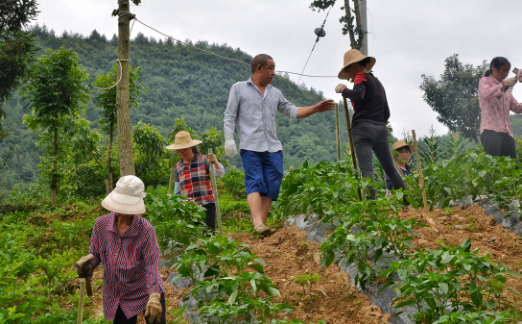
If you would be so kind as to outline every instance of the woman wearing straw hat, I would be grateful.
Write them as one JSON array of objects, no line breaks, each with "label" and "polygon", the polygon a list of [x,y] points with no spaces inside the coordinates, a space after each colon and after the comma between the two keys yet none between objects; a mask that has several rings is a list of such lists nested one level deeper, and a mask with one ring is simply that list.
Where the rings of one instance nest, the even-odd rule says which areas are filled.
[{"label": "woman wearing straw hat", "polygon": [[[411,174],[411,169],[408,163],[412,153],[415,152],[415,146],[407,144],[404,140],[399,140],[393,144],[392,149],[392,154],[397,155],[395,159],[395,164],[397,171],[399,171],[402,176],[409,175]],[[393,188],[393,184],[387,174],[385,174],[385,180],[387,189],[386,192],[386,196],[390,195]]]},{"label": "woman wearing straw hat", "polygon": [[77,263],[79,278],[92,277],[92,271],[102,262],[104,270],[103,295],[103,306],[105,319],[119,324],[135,324],[137,320],[137,314],[145,311],[145,319],[148,324],[157,323],[166,324],[164,288],[158,268],[160,254],[154,227],[147,221],[139,215],[145,212],[145,206],[143,200],[145,196],[143,183],[137,176],[129,175],[119,179],[114,190],[102,201],[102,206],[112,212],[97,219],[95,223],[90,242],[89,255],[80,259]]},{"label": "woman wearing straw hat", "polygon": [[175,134],[175,143],[165,148],[176,151],[181,159],[175,166],[174,180],[175,184],[175,194],[182,195],[193,199],[195,203],[202,206],[206,211],[206,218],[205,223],[214,233],[215,229],[215,221],[216,209],[210,177],[210,162],[215,166],[215,177],[222,177],[225,173],[223,165],[219,162],[214,154],[202,155],[195,146],[203,142],[199,140],[193,140],[188,132],[182,131]]},{"label": "woman wearing straw hat", "polygon": [[[380,81],[369,72],[376,62],[375,58],[363,55],[356,49],[352,49],[344,54],[344,66],[338,75],[339,79],[354,80],[354,89],[348,89],[345,84],[340,84],[335,88],[336,92],[351,100],[354,113],[352,121],[352,135],[355,152],[362,172],[362,176],[374,180],[373,174],[372,151],[374,152],[385,172],[390,178],[394,189],[405,188],[404,181],[396,169],[394,162],[389,150],[387,121],[391,117],[384,88]],[[376,196],[375,190],[370,187],[370,199],[374,200]]]}]

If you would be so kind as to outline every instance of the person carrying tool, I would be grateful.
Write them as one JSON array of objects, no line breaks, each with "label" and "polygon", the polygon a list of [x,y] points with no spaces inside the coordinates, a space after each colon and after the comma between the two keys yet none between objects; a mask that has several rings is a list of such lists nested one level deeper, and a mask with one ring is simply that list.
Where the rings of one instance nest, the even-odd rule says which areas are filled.
[{"label": "person carrying tool", "polygon": [[[415,150],[415,146],[407,144],[404,140],[399,140],[393,144],[392,149],[392,153],[395,158],[395,166],[402,176],[410,175],[412,171],[408,163],[410,159],[411,155]],[[386,196],[390,195],[393,189],[393,185],[389,176],[385,173],[385,180],[387,189],[386,192]]]},{"label": "person carrying tool", "polygon": [[213,191],[210,178],[210,164],[214,164],[216,177],[221,177],[226,173],[223,165],[219,163],[215,154],[202,155],[198,150],[197,145],[203,142],[200,140],[193,140],[188,132],[182,131],[175,134],[175,143],[166,147],[168,150],[174,150],[182,158],[175,166],[174,180],[175,184],[174,194],[181,195],[191,198],[197,204],[202,206],[206,211],[206,215],[205,224],[215,233],[215,228],[216,208]]},{"label": "person carrying tool", "polygon": [[277,137],[275,120],[277,111],[292,119],[305,118],[318,112],[332,110],[334,106],[333,100],[325,100],[309,107],[297,107],[285,99],[281,91],[270,85],[275,76],[275,62],[271,56],[264,54],[259,54],[252,60],[252,77],[246,81],[235,83],[231,88],[227,106],[224,117],[225,151],[227,155],[234,156],[237,152],[234,136],[234,131],[237,127],[240,143],[240,152],[245,173],[245,183],[248,202],[254,227],[257,232],[263,235],[269,234],[272,230],[265,225],[272,203],[277,200],[283,176],[283,159],[282,146]]},{"label": "person carrying tool", "polygon": [[[522,113],[522,104],[515,99],[510,89],[517,83],[517,77],[507,78],[511,65],[507,59],[502,57],[496,57],[490,62],[490,67],[480,81],[478,90],[479,94],[479,102],[481,110],[480,137],[483,145],[487,154],[494,156],[506,156],[516,158],[516,148],[510,121],[510,111],[518,113]],[[522,78],[519,71],[519,77]]]},{"label": "person carrying tool", "polygon": [[[95,223],[90,242],[89,255],[84,257],[77,262],[79,278],[90,278],[95,268],[102,262],[104,270],[103,295],[103,306],[105,319],[116,324],[136,324],[138,313],[145,312],[144,316],[148,324],[158,323],[166,324],[165,300],[163,283],[159,272],[158,265],[160,254],[154,227],[145,219],[139,215],[145,212],[145,207],[143,199],[145,196],[143,183],[137,176],[129,175],[119,179],[114,190],[102,201],[102,206],[111,212],[98,218]],[[92,263],[87,262],[93,257]]]},{"label": "person carrying tool", "polygon": [[[352,121],[352,134],[356,156],[359,163],[363,178],[369,178],[373,181],[372,151],[374,152],[385,172],[389,176],[394,189],[406,189],[403,179],[397,170],[388,146],[388,133],[387,122],[390,116],[390,112],[384,88],[380,81],[369,72],[376,62],[375,58],[363,55],[356,48],[345,53],[343,67],[338,75],[338,79],[354,80],[354,89],[348,89],[346,85],[340,84],[335,88],[336,92],[351,100],[354,113]],[[367,199],[376,200],[376,190],[370,187],[370,195]]]}]

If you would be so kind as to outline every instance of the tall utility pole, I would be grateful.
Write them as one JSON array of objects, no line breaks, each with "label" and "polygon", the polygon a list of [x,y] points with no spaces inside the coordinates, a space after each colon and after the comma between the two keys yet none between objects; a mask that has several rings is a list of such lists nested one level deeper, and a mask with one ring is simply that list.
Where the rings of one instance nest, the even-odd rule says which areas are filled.
[{"label": "tall utility pole", "polygon": [[360,20],[364,33],[362,45],[360,51],[363,55],[368,55],[368,38],[367,17],[367,1],[369,0],[361,0],[359,4],[360,12]]},{"label": "tall utility pole", "polygon": [[118,12],[118,75],[122,76],[120,81],[117,86],[116,105],[117,103],[117,120],[118,142],[120,170],[120,176],[131,175],[135,175],[135,170],[132,143],[132,138],[129,107],[130,105],[129,80],[130,37],[129,22],[135,17],[130,12],[129,0],[118,0],[119,9]]}]

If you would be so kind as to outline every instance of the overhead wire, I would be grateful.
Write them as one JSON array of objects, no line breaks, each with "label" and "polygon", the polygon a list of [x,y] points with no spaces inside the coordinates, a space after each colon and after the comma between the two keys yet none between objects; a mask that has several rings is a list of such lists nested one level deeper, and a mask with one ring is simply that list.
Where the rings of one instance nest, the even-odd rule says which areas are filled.
[{"label": "overhead wire", "polygon": [[[304,74],[304,71],[307,65],[314,50],[321,36],[317,35],[316,41],[315,41],[312,49],[304,66],[300,76],[297,83],[299,83],[302,75],[303,72]],[[333,4],[328,11],[326,16],[321,27],[321,29],[323,29],[325,25],[327,19],[330,12],[333,7]]]},{"label": "overhead wire", "polygon": [[[155,28],[146,24],[137,18],[133,18],[137,21],[146,27],[166,37],[190,47],[208,54],[216,56],[223,59],[239,63],[245,65],[249,67],[252,65],[251,64],[235,59],[223,56],[208,50],[203,49],[195,46],[189,43],[182,41],[162,32]],[[287,71],[276,70],[276,72],[302,76],[306,77],[323,78],[337,78],[337,76],[323,76],[307,75],[300,73],[293,72]]]},{"label": "overhead wire", "polygon": [[[127,61],[129,60],[121,59],[117,59],[116,61],[119,63],[120,67],[119,72],[120,70],[120,76],[116,83],[109,87],[102,87],[92,86],[95,88],[101,90],[108,90],[118,85],[121,80],[122,80],[123,74],[123,69],[121,63],[121,61]],[[134,26],[135,20],[133,20],[133,22],[131,26],[129,34],[129,39],[132,34],[132,31]],[[120,18],[125,15],[128,14],[129,14],[133,15],[129,12],[125,12],[118,15],[118,18]]]}]

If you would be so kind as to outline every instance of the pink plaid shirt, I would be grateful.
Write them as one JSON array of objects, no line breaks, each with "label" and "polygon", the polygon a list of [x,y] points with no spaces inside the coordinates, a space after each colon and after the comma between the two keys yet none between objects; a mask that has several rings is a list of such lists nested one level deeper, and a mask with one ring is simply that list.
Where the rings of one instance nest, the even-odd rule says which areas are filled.
[{"label": "pink plaid shirt", "polygon": [[130,318],[145,310],[150,293],[164,293],[163,282],[158,267],[160,253],[154,228],[150,223],[139,215],[135,215],[130,226],[125,232],[123,236],[120,235],[115,222],[115,212],[97,218],[92,234],[89,251],[95,257],[92,263],[93,270],[102,262],[104,270],[103,295],[103,307],[106,320],[113,321],[120,305],[126,317]]},{"label": "pink plaid shirt", "polygon": [[481,78],[479,85],[479,100],[481,111],[481,118],[480,133],[484,133],[484,130],[489,130],[497,132],[507,133],[513,137],[510,121],[510,111],[517,113],[522,113],[522,105],[514,98],[510,89],[503,91],[501,82],[500,82],[491,76]]}]

